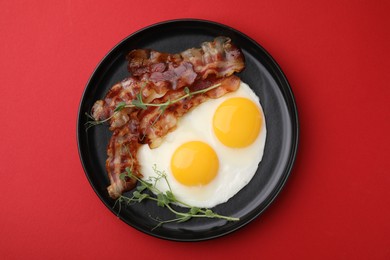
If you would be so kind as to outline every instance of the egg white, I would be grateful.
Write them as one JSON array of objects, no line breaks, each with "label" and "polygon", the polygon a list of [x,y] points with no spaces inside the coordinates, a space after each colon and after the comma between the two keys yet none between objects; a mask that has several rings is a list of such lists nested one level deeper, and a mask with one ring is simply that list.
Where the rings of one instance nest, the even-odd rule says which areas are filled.
[{"label": "egg white", "polygon": [[[153,165],[156,165],[157,169],[166,173],[171,188],[177,199],[192,206],[210,208],[227,201],[248,184],[256,172],[258,166],[262,159],[265,145],[266,135],[266,126],[265,117],[259,99],[246,83],[241,82],[239,89],[237,91],[229,93],[217,99],[212,99],[208,100],[191,111],[181,118],[178,123],[177,129],[166,136],[163,142],[158,148],[150,149],[147,145],[143,145],[139,150],[137,155],[141,168],[140,168],[145,180],[152,176],[157,176],[153,169]],[[253,101],[259,108],[262,114],[263,122],[257,139],[249,146],[242,148],[231,148],[224,145],[218,140],[213,131],[213,117],[216,110],[221,103],[228,99],[235,97],[244,97]],[[170,167],[171,158],[176,149],[182,144],[191,141],[203,141],[212,147],[216,153],[219,159],[219,168],[217,176],[207,185],[189,187],[180,183],[173,177]],[[162,179],[156,185],[159,190],[164,191],[169,190],[168,185]]]}]

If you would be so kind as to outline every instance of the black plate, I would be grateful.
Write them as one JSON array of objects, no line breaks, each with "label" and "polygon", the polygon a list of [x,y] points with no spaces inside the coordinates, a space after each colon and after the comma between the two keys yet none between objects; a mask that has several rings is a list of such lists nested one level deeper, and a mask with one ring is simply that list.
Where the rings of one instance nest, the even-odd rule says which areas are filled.
[{"label": "black plate", "polygon": [[[90,79],[83,94],[78,114],[77,136],[80,157],[87,177],[90,183],[99,197],[110,210],[121,219],[131,226],[148,234],[161,238],[180,241],[196,241],[214,238],[230,233],[238,229],[256,218],[267,208],[277,195],[286,181],[291,170],[296,155],[298,140],[298,124],[297,111],[292,92],[286,79],[281,70],[274,60],[261,46],[244,34],[227,26],[213,22],[201,20],[186,19],[162,22],[143,29],[129,36],[112,49],[99,64]],[[216,206],[213,210],[221,214],[240,218],[239,222],[227,222],[223,220],[211,219],[194,219],[184,223],[173,224],[167,224],[152,231],[156,223],[150,216],[157,216],[161,218],[173,218],[166,209],[158,207],[152,203],[139,204],[121,209],[118,216],[118,209],[114,207],[115,201],[108,196],[106,189],[109,183],[105,168],[106,148],[111,134],[105,125],[93,127],[86,131],[84,125],[88,119],[84,114],[90,111],[95,101],[103,98],[111,86],[129,75],[127,73],[125,55],[134,48],[150,48],[163,52],[177,53],[188,48],[199,46],[202,42],[211,40],[220,35],[227,36],[242,49],[246,60],[246,69],[239,75],[243,81],[249,84],[260,98],[265,113],[267,125],[267,136],[263,160],[260,164],[257,173],[248,185],[226,203]]]}]

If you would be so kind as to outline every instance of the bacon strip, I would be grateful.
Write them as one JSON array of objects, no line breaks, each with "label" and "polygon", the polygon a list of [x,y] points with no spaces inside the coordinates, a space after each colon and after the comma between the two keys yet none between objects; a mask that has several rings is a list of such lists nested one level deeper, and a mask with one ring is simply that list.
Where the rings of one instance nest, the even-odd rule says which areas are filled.
[{"label": "bacon strip", "polygon": [[[147,143],[152,149],[160,146],[165,136],[170,132],[175,131],[179,118],[210,98],[215,99],[220,97],[229,92],[237,90],[240,84],[240,79],[234,75],[226,78],[206,81],[200,81],[190,88],[191,92],[202,89],[205,89],[213,85],[220,83],[222,84],[220,86],[205,93],[188,97],[168,106],[163,113],[158,107],[150,107],[143,111],[140,111],[138,117],[140,121],[139,127],[140,135],[143,137],[141,141],[143,143]],[[184,89],[169,92],[164,96],[153,101],[153,103],[160,104],[167,102],[169,100],[175,100],[185,95]]]},{"label": "bacon strip", "polygon": [[142,175],[139,171],[139,164],[137,158],[137,152],[140,145],[138,141],[139,139],[139,132],[138,128],[139,124],[138,119],[136,116],[137,112],[133,112],[130,116],[130,121],[129,123],[114,131],[109,143],[107,150],[108,157],[106,161],[106,167],[110,181],[110,185],[107,189],[110,197],[116,199],[124,192],[133,189],[136,183],[135,180],[127,177],[125,180],[120,179],[120,174],[125,172],[128,166],[136,176],[141,177]]},{"label": "bacon strip", "polygon": [[137,49],[130,52],[127,57],[128,61],[128,71],[135,77],[144,76],[156,84],[169,84],[173,90],[179,89],[184,86],[188,86],[195,82],[195,80],[204,79],[212,75],[218,78],[229,76],[236,72],[239,72],[245,68],[244,57],[239,48],[232,44],[230,38],[221,36],[210,42],[205,42],[201,44],[201,48],[192,48],[177,54],[161,53],[153,50],[141,49]]}]

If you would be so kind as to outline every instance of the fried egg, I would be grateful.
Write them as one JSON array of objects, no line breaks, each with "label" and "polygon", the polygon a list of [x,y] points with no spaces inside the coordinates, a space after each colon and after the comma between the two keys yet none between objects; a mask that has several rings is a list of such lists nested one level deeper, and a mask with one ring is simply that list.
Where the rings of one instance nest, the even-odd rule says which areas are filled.
[{"label": "fried egg", "polygon": [[157,182],[156,187],[161,191],[167,191],[171,189],[176,198],[185,204],[205,208],[210,208],[227,201],[248,184],[254,175],[263,156],[266,137],[266,124],[264,114],[259,99],[246,83],[241,82],[240,86],[237,91],[229,93],[217,99],[210,99],[189,112],[180,119],[176,130],[168,134],[159,148],[151,149],[145,144],[138,151],[138,158],[143,176],[143,179],[147,180],[157,176],[156,170],[165,172],[169,185],[163,179]]}]

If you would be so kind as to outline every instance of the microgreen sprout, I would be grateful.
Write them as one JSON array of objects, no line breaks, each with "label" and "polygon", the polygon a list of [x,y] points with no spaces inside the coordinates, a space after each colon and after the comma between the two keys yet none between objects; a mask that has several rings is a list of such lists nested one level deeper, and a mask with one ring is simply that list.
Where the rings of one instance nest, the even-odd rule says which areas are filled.
[{"label": "microgreen sprout", "polygon": [[[132,172],[130,168],[126,168],[126,171],[120,175],[120,179],[124,180],[128,178],[134,179],[138,181],[138,185],[133,192],[131,198],[124,195],[120,196],[115,204],[119,202],[119,204],[124,203],[127,205],[131,205],[135,203],[139,203],[145,200],[156,201],[157,206],[166,208],[176,216],[174,218],[166,220],[161,220],[157,218],[152,218],[158,223],[152,230],[164,224],[174,222],[180,223],[185,222],[193,218],[214,218],[223,219],[229,221],[238,221],[239,218],[220,215],[212,211],[211,209],[195,207],[181,201],[175,196],[168,181],[166,173],[163,171],[158,170],[156,165],[154,165],[153,169],[156,174],[156,176],[149,177],[146,181],[138,177]],[[156,185],[160,181],[165,181],[169,189],[165,192],[158,189]],[[178,211],[174,208],[173,205],[181,205],[189,209],[185,212]]]}]

